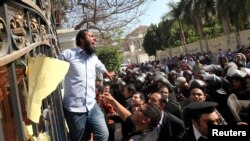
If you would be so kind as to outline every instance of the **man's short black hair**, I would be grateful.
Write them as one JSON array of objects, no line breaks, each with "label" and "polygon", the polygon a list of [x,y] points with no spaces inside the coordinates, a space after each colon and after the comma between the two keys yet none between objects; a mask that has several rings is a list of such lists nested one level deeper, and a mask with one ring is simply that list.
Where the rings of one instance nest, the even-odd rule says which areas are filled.
[{"label": "man's short black hair", "polygon": [[161,118],[161,110],[155,105],[151,103],[147,103],[147,107],[145,111],[144,110],[143,114],[150,119],[150,126],[152,127],[156,127],[158,124]]},{"label": "man's short black hair", "polygon": [[77,33],[76,38],[76,45],[79,46],[80,46],[80,38],[84,38],[85,40],[85,33],[89,31],[87,30],[81,30]]},{"label": "man's short black hair", "polygon": [[140,99],[145,101],[146,100],[144,94],[140,92],[136,92],[132,95],[139,94]]}]

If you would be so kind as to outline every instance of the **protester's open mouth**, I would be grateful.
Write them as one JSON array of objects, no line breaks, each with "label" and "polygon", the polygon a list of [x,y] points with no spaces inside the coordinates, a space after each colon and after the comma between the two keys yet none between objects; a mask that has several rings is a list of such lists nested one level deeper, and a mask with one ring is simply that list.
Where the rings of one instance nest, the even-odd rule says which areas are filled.
[{"label": "protester's open mouth", "polygon": [[92,42],[91,45],[94,49],[96,46],[95,47],[95,42]]}]

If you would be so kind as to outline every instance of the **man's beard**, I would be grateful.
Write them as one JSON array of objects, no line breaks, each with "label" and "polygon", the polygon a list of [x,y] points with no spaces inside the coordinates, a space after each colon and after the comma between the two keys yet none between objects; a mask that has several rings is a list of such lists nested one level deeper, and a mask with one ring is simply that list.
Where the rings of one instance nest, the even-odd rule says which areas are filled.
[{"label": "man's beard", "polygon": [[91,55],[95,53],[95,49],[92,47],[91,46],[88,42],[85,42],[85,50],[86,54]]}]

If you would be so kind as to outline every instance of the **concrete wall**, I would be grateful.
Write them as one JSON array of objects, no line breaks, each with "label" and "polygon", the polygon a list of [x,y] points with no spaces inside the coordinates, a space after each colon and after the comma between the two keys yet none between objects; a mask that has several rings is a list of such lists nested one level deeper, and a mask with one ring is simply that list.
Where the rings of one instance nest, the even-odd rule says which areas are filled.
[{"label": "concrete wall", "polygon": [[[191,54],[199,52],[206,52],[207,49],[205,48],[201,48],[200,46],[201,44],[205,47],[206,41],[201,41],[203,42],[197,42],[188,44],[184,46],[181,46],[169,49],[166,49],[157,53],[157,58],[168,57],[180,56],[182,54]],[[208,49],[214,54],[216,54],[220,48],[221,49],[226,52],[229,48],[232,50],[236,50],[237,47],[235,35],[234,33],[233,33],[228,36],[229,37],[224,36],[208,40],[207,42],[208,46]],[[241,39],[241,43],[247,47],[250,45],[250,30],[246,30],[241,32],[240,31]]]},{"label": "concrete wall", "polygon": [[250,46],[250,30],[245,30],[247,31],[244,31],[240,33],[241,37],[241,41],[243,45],[244,44],[246,47]]},{"label": "concrete wall", "polygon": [[199,52],[201,52],[200,43],[198,42],[194,42],[196,43],[191,43],[186,45],[185,47],[186,53],[191,54]]},{"label": "concrete wall", "polygon": [[149,61],[150,61],[150,56],[149,58],[148,54],[144,53],[140,53],[136,54],[127,53],[125,57],[123,53],[122,60],[123,58],[122,62],[125,63],[129,64],[131,63],[135,63],[135,64],[144,62]]}]

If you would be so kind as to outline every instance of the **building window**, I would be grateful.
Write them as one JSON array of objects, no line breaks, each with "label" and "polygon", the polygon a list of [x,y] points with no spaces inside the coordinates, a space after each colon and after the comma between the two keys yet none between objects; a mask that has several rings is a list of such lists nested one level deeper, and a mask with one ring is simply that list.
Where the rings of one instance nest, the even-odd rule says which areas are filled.
[{"label": "building window", "polygon": [[135,49],[140,49],[141,47],[140,41],[136,41],[138,42],[135,42]]}]

